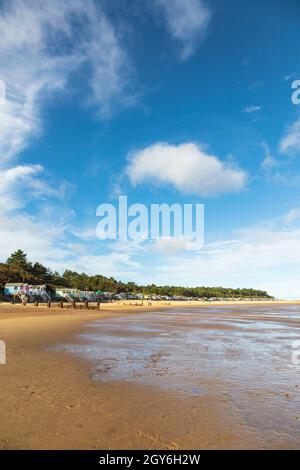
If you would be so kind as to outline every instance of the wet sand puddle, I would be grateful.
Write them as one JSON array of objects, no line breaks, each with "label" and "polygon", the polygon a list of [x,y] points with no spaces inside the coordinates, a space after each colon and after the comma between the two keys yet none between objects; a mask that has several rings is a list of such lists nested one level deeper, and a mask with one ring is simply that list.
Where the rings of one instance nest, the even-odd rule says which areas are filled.
[{"label": "wet sand puddle", "polygon": [[211,392],[225,396],[242,414],[250,426],[263,432],[266,442],[275,440],[296,446],[300,438],[300,366],[292,365],[292,343],[300,338],[300,306],[213,306],[205,308],[179,309],[128,316],[102,319],[88,325],[88,331],[80,335],[76,344],[60,345],[59,348],[85,358],[93,363],[93,378],[100,381],[129,381],[158,386],[181,394],[194,395],[204,395]]}]

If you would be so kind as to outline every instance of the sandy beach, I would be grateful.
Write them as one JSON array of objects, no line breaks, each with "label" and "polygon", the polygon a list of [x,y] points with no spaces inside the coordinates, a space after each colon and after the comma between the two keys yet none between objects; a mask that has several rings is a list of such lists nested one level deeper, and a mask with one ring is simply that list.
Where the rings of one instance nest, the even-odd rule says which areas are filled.
[{"label": "sandy beach", "polygon": [[[101,311],[88,311],[25,306],[14,306],[1,304],[0,309],[0,339],[6,341],[7,353],[7,365],[0,365],[0,414],[1,418],[0,449],[204,449],[293,448],[298,439],[277,431],[276,424],[274,434],[267,434],[242,406],[236,406],[228,387],[222,386],[223,377],[216,382],[214,374],[198,371],[197,380],[201,379],[201,390],[193,393],[162,386],[157,381],[162,369],[158,369],[160,357],[155,358],[155,349],[150,355],[152,363],[147,365],[150,375],[145,366],[140,380],[136,380],[131,373],[126,381],[122,376],[95,380],[95,362],[77,354],[71,354],[68,345],[86,348],[86,341],[82,334],[94,334],[102,346],[101,331],[105,331],[106,338],[117,337],[115,326],[121,325],[123,336],[129,337],[130,351],[134,350],[137,338],[150,345],[157,339],[157,333],[149,331],[149,326],[142,332],[124,333],[122,325],[144,325],[153,319],[154,330],[161,328],[162,312],[168,313],[169,324],[174,331],[184,331],[195,324],[195,308],[185,305],[185,316],[169,317],[172,313],[171,307],[166,305],[138,306],[104,305]],[[299,397],[292,393],[282,398],[280,389],[277,395],[291,406],[293,423],[298,423],[298,412],[293,409]],[[202,306],[204,315],[199,331],[209,331],[211,327],[206,310],[211,306]],[[217,328],[225,335],[230,337],[233,327],[220,320]],[[257,395],[253,397],[259,412],[263,411],[262,390],[256,390]],[[280,318],[281,324],[300,327],[300,319]],[[225,311],[221,311],[222,320],[229,315],[231,306],[227,303]],[[283,304],[273,302],[274,317]],[[250,320],[259,320],[259,314],[255,313]],[[155,375],[156,381],[143,380]],[[238,314],[246,320],[244,311]],[[299,384],[287,384],[289,389]],[[111,356],[115,353],[112,341]],[[177,311],[182,309],[182,305],[176,305]]]}]

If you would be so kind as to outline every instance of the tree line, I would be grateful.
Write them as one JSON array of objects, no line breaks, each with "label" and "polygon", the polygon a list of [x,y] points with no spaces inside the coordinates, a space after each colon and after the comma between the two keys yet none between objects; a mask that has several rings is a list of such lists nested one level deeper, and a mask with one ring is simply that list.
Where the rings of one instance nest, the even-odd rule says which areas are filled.
[{"label": "tree line", "polygon": [[10,282],[21,282],[31,284],[47,284],[53,286],[75,288],[81,290],[96,291],[100,290],[104,292],[133,294],[134,293],[142,293],[146,295],[177,296],[209,298],[213,297],[230,298],[253,298],[251,297],[271,298],[266,291],[244,288],[237,289],[220,287],[189,287],[175,286],[139,285],[134,282],[129,282],[125,283],[117,280],[112,277],[106,277],[100,274],[94,275],[89,275],[68,270],[61,274],[48,268],[37,262],[33,262],[29,261],[26,254],[21,250],[17,250],[9,256],[5,263],[0,263],[0,288],[4,288],[5,283]]}]

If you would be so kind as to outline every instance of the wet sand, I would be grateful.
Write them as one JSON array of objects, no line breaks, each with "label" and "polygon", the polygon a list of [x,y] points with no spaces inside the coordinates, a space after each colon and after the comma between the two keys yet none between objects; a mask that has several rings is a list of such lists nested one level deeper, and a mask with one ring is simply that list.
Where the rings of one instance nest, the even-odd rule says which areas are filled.
[{"label": "wet sand", "polygon": [[125,308],[113,311],[107,309],[100,312],[68,311],[11,307],[0,307],[0,338],[7,342],[7,364],[0,367],[0,449],[106,449],[261,448],[297,448],[299,440],[299,369],[291,365],[291,342],[300,338],[300,306],[274,305],[182,307],[160,311],[153,307],[150,313],[147,308]]}]

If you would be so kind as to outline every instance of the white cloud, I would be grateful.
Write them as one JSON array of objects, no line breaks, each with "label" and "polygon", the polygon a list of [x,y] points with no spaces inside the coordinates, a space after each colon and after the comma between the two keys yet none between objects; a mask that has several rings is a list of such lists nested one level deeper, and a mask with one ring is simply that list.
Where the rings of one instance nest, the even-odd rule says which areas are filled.
[{"label": "white cloud", "polygon": [[15,167],[3,170],[0,170],[0,213],[8,212],[20,208],[24,206],[24,197],[20,196],[25,187],[28,191],[34,184],[34,177],[42,172],[43,168],[39,165],[20,165]]},{"label": "white cloud", "polygon": [[[139,271],[139,263],[132,258],[131,252],[121,252],[117,250],[105,251],[101,242],[89,244],[69,240],[76,234],[66,214],[55,213],[49,214],[44,213],[37,216],[33,216],[17,214],[13,217],[5,214],[1,214],[0,235],[0,260],[5,261],[10,254],[18,249],[22,249],[31,261],[37,261],[49,267],[62,273],[67,269],[70,269],[91,274],[101,274],[126,279],[131,279],[135,271]],[[55,224],[53,224],[53,217],[55,217]]]},{"label": "white cloud", "polygon": [[[109,277],[112,276],[119,279],[127,276],[127,280],[131,280],[132,272],[140,267],[137,262],[133,261],[130,254],[111,251],[113,252],[106,254],[90,254],[87,249],[84,254],[80,254],[76,253],[76,256],[70,257],[68,262],[71,269],[75,270],[78,272],[85,272],[89,274],[101,274]],[[60,271],[65,269],[62,262],[58,267]]]},{"label": "white cloud", "polygon": [[29,177],[42,171],[42,167],[39,165],[21,165],[16,167],[7,169],[7,170],[0,171],[0,190],[1,192],[7,188],[8,186],[17,181],[21,181]]},{"label": "white cloud", "polygon": [[13,217],[1,214],[0,239],[0,259],[3,261],[14,251],[20,248],[26,252],[31,260],[37,260],[47,265],[56,267],[58,260],[65,260],[66,252],[61,243],[65,230],[65,227],[59,224],[54,224],[46,219],[38,221],[36,218],[25,215],[18,214]]},{"label": "white cloud", "polygon": [[235,231],[232,235],[218,241],[206,243],[203,249],[198,252],[181,251],[176,240],[164,240],[156,245],[159,250],[159,255],[153,256],[153,244],[117,244],[109,244],[108,251],[100,253],[103,247],[101,243],[92,245],[79,242],[71,243],[69,237],[74,231],[64,216],[53,225],[53,218],[45,217],[41,225],[40,219],[27,216],[2,217],[0,228],[0,259],[5,260],[9,254],[19,248],[26,252],[31,260],[36,260],[62,272],[67,268],[92,274],[99,273],[125,280],[135,280],[140,283],[168,284],[197,286],[201,285],[214,286],[220,285],[230,287],[251,287],[266,290],[277,297],[286,298],[299,298],[300,229],[298,225],[300,210],[296,207],[280,217],[265,222],[256,226]]},{"label": "white cloud", "polygon": [[295,221],[300,219],[300,208],[294,208],[290,210],[289,211],[284,217],[284,223],[288,225],[294,222]]},{"label": "white cloud", "polygon": [[279,149],[281,153],[286,154],[298,152],[300,151],[300,118],[298,118],[287,130],[281,140],[279,144]]},{"label": "white cloud", "polygon": [[201,251],[191,253],[183,252],[166,261],[162,258],[156,269],[156,280],[163,284],[171,284],[195,286],[204,285],[208,286],[249,287],[266,290],[273,295],[282,298],[300,298],[299,289],[300,277],[298,268],[300,261],[300,227],[291,224],[299,218],[299,210],[296,209],[275,220],[269,221],[255,227],[242,229],[233,233],[233,237],[215,242],[207,243]]},{"label": "white cloud", "polygon": [[43,175],[44,173],[44,168],[40,165],[16,165],[18,166],[0,169],[0,215],[24,208],[31,200],[38,198],[43,201],[46,198],[57,198],[62,199],[65,197],[66,193],[71,187],[71,185],[64,181],[54,186],[48,183]]},{"label": "white cloud", "polygon": [[279,162],[273,157],[270,151],[269,145],[265,142],[261,142],[261,145],[265,152],[265,155],[263,160],[261,164],[261,167],[265,170],[269,172],[270,171],[276,167],[279,166]]},{"label": "white cloud", "polygon": [[[13,0],[3,4],[0,15],[0,29],[1,33],[0,52],[1,59],[0,77],[6,85],[6,103],[0,107],[0,161],[7,161],[22,151],[31,139],[41,131],[41,110],[44,97],[51,91],[65,87],[70,73],[86,63],[90,68],[90,85],[100,113],[104,115],[109,114],[116,99],[121,99],[127,85],[129,77],[128,60],[112,25],[92,0],[79,0],[71,1],[47,0],[40,2],[33,0]],[[76,21],[81,23],[80,32],[76,25]]]},{"label": "white cloud", "polygon": [[[53,189],[40,178],[41,169],[36,165],[16,165],[16,160],[24,149],[42,132],[43,126],[42,112],[45,101],[55,92],[67,91],[70,75],[86,65],[92,101],[102,116],[109,115],[117,102],[124,100],[130,73],[128,59],[112,25],[102,12],[99,5],[92,0],[46,0],[42,2],[35,0],[13,0],[2,2],[0,12],[0,29],[1,33],[0,50],[0,81],[5,84],[5,92],[0,104],[0,165],[3,183],[0,187],[1,195],[0,209],[7,211],[23,207],[27,199],[21,196],[21,189],[25,189],[25,178],[27,193],[31,192],[31,196],[58,196],[63,194],[66,183],[62,183]],[[11,181],[5,182],[9,176]]]},{"label": "white cloud", "polygon": [[185,143],[177,146],[164,143],[157,143],[149,147],[135,152],[130,155],[126,173],[133,185],[137,185],[147,181],[161,185],[166,184],[172,185],[178,190],[188,194],[197,194],[205,197],[223,193],[236,192],[242,190],[245,186],[247,178],[246,173],[242,170],[233,168],[228,164],[220,160],[216,157],[205,153],[200,146],[193,143]]},{"label": "white cloud", "polygon": [[170,238],[162,238],[155,241],[154,246],[154,250],[159,252],[163,254],[164,255],[169,256],[173,255],[177,252],[184,250],[185,250],[186,246],[186,243],[184,239],[180,238],[168,237]]},{"label": "white cloud", "polygon": [[131,73],[131,69],[129,59],[110,22],[103,15],[99,16],[94,19],[90,18],[91,23],[89,29],[91,37],[86,43],[84,49],[84,55],[91,62],[93,71],[90,82],[94,95],[95,100],[99,107],[100,114],[105,117],[110,115],[113,108],[117,105],[126,105],[136,98],[129,96],[128,89],[130,85]]},{"label": "white cloud", "polygon": [[87,227],[80,228],[76,228],[73,233],[74,236],[83,241],[95,241],[97,237],[96,234],[96,226],[93,227],[89,226],[85,226]]},{"label": "white cloud", "polygon": [[254,113],[260,111],[262,109],[261,106],[247,106],[244,110],[245,113]]},{"label": "white cloud", "polygon": [[177,40],[181,45],[181,49],[180,56],[183,61],[192,55],[205,34],[211,17],[211,12],[202,0],[156,0],[156,3],[162,8],[167,25],[167,27],[173,39]]},{"label": "white cloud", "polygon": [[[220,285],[230,287],[251,287],[264,290],[280,298],[299,298],[299,289],[300,277],[298,268],[300,260],[300,230],[298,225],[300,210],[296,207],[279,217],[268,220],[255,226],[242,228],[234,232],[229,236],[218,241],[205,243],[203,250],[190,252],[185,250],[182,241],[170,238],[161,240],[132,249],[130,244],[126,247],[122,246],[122,253],[126,253],[132,256],[128,279],[135,279],[140,283],[153,283],[153,271],[155,271],[155,284],[168,284],[197,286],[201,285],[214,286]],[[135,258],[142,256],[144,261],[136,266],[134,264]],[[151,257],[153,249],[158,250],[160,257]]]}]

